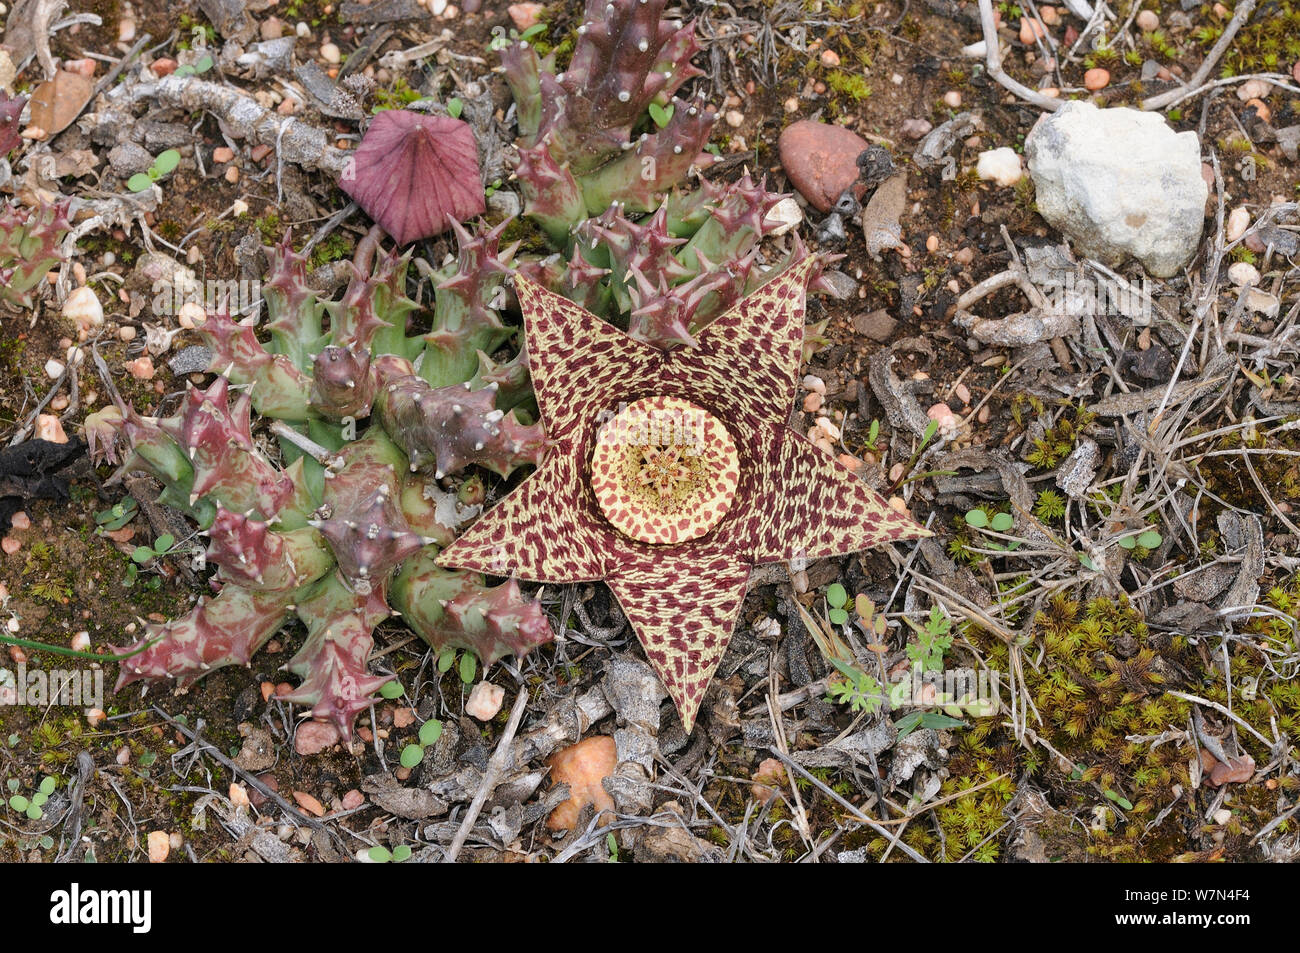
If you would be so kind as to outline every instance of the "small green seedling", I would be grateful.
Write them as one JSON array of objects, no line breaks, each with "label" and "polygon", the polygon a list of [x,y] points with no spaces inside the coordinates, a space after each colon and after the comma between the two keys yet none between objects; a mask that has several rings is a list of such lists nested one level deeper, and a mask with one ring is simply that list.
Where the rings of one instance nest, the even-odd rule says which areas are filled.
[{"label": "small green seedling", "polygon": [[447,110],[448,114],[451,118],[456,119],[460,117],[463,111],[463,102],[459,98],[453,97],[447,102]]},{"label": "small green seedling", "polygon": [[920,625],[909,618],[903,617],[917,635],[917,642],[907,644],[906,653],[912,662],[921,666],[922,672],[937,672],[943,669],[944,653],[952,646],[951,622],[941,608],[937,605],[932,608],[924,625]]},{"label": "small green seedling", "polygon": [[[964,516],[966,525],[977,530],[990,530],[997,533],[1007,533],[1011,531],[1014,525],[1014,518],[1010,513],[1002,512],[989,513],[986,509],[976,508],[967,512]],[[984,542],[988,548],[1007,552],[1012,552],[1021,545],[1021,541],[1015,540],[1004,543],[997,540],[989,539]]]},{"label": "small green seedling", "polygon": [[409,769],[413,768],[422,762],[426,752],[426,748],[435,744],[442,735],[443,727],[442,722],[437,719],[429,719],[421,725],[418,734],[419,743],[410,743],[404,746],[399,759],[402,766]]},{"label": "small green seedling", "polygon": [[966,723],[939,712],[929,711],[915,711],[902,716],[895,723],[898,733],[898,740],[901,740],[917,729],[926,729],[943,730],[956,727],[962,727]]},{"label": "small green seedling", "polygon": [[157,558],[164,556],[175,546],[175,537],[171,534],[163,534],[156,539],[152,547],[143,545],[136,547],[131,556],[133,562],[142,566]]},{"label": "small green seedling", "polygon": [[111,508],[95,513],[95,519],[98,533],[111,532],[122,528],[138,514],[138,506],[133,497],[128,496]]},{"label": "small green seedling", "polygon": [[548,28],[547,23],[537,23],[521,32],[512,29],[507,32],[503,25],[499,25],[492,30],[492,38],[487,47],[490,52],[498,52],[516,42],[528,42],[545,34]]},{"label": "small green seedling", "polygon": [[381,845],[372,846],[367,852],[368,859],[374,863],[400,863],[409,859],[412,854],[411,846],[403,844],[389,850]]},{"label": "small green seedling", "polygon": [[37,790],[29,796],[18,793],[21,786],[17,779],[8,779],[7,785],[11,795],[8,800],[8,807],[14,812],[25,815],[29,819],[34,821],[42,819],[44,815],[44,806],[57,787],[57,779],[52,776],[46,776],[40,783]]},{"label": "small green seedling", "polygon": [[180,153],[174,149],[168,149],[158,155],[146,173],[138,173],[130,177],[126,185],[132,192],[140,192],[148,190],[156,181],[172,173],[178,166],[181,158]]},{"label": "small green seedling", "polygon": [[844,587],[837,582],[828,587],[826,594],[826,600],[829,607],[828,616],[830,622],[835,625],[844,625],[848,620],[848,611],[844,608],[847,602],[847,593]]},{"label": "small green seedling", "polygon": [[1162,535],[1151,527],[1142,531],[1129,534],[1120,538],[1118,542],[1121,547],[1127,550],[1134,550],[1138,548],[1149,551],[1159,547],[1162,541]]},{"label": "small green seedling", "polygon": [[671,104],[665,106],[652,102],[648,108],[648,112],[657,127],[662,129],[667,126],[675,111],[675,107]]},{"label": "small green seedling", "polygon": [[[473,682],[477,669],[477,659],[471,652],[465,652],[460,655],[458,673],[463,683],[467,685]],[[447,648],[440,653],[437,660],[437,668],[440,673],[447,673],[456,662],[457,653],[453,648]]]},{"label": "small green seedling", "polygon": [[212,69],[215,64],[212,56],[206,54],[192,65],[187,64],[178,67],[172,74],[176,76],[190,76],[204,73]]},{"label": "small green seedling", "polygon": [[874,713],[880,709],[885,697],[880,683],[877,679],[857,668],[852,650],[828,622],[818,619],[796,602],[802,621],[825,658],[838,671],[838,677],[832,676],[827,683],[828,699],[833,702],[848,705],[852,712],[866,711]]}]

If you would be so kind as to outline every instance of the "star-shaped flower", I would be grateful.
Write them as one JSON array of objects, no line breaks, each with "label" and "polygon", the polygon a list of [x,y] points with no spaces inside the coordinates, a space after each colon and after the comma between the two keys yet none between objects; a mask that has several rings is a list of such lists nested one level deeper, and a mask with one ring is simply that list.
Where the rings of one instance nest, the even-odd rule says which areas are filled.
[{"label": "star-shaped flower", "polygon": [[441,565],[553,584],[603,580],[610,586],[690,731],[712,674],[723,657],[754,565],[801,557],[810,559],[847,554],[881,543],[930,535],[785,423],[796,397],[803,336],[806,286],[814,261],[805,258],[738,303],[697,334],[697,347],[665,351],[643,344],[578,306],[521,276],[515,283],[522,308],[532,382],[551,448],[536,472],[439,555]]}]

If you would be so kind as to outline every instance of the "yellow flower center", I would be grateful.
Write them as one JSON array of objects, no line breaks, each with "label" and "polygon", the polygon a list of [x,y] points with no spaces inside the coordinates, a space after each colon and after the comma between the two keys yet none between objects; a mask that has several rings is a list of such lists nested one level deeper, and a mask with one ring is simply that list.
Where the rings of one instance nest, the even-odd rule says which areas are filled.
[{"label": "yellow flower center", "polygon": [[686,401],[668,397],[651,397],[633,402],[599,430],[591,462],[591,487],[604,514],[615,528],[630,537],[644,542],[666,544],[682,542],[704,535],[720,521],[731,506],[739,475],[737,451],[733,439],[721,422],[710,413]]}]

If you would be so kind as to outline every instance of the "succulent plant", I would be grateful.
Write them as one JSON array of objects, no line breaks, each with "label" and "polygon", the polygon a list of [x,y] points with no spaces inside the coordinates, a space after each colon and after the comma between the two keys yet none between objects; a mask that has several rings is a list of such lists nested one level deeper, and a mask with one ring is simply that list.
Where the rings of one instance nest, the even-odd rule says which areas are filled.
[{"label": "succulent plant", "polygon": [[20,131],[20,117],[27,100],[25,96],[10,97],[7,92],[0,90],[0,157],[6,156],[22,142]]},{"label": "succulent plant", "polygon": [[[759,243],[778,226],[764,220],[781,197],[744,175],[733,183],[702,182],[687,189],[688,180],[715,160],[705,149],[716,115],[698,96],[683,100],[676,95],[687,81],[702,74],[690,61],[700,48],[692,26],[662,21],[666,0],[589,0],[569,65],[558,73],[553,54],[542,58],[526,40],[514,43],[501,52],[505,75],[515,99],[520,134],[515,169],[527,216],[537,223],[555,251],[549,257],[521,259],[519,269],[528,277],[628,331],[635,338],[663,349],[694,344],[694,335],[735,302],[806,254],[796,234],[786,255],[771,271],[755,266]],[[813,272],[812,285],[823,290],[819,263]]]},{"label": "succulent plant", "polygon": [[60,246],[70,227],[67,203],[48,204],[36,209],[27,209],[6,202],[0,213],[0,300],[21,307],[31,307],[31,292],[63,258]]},{"label": "succulent plant", "polygon": [[[810,554],[847,551],[913,530],[847,473],[779,429],[799,360],[805,288],[821,269],[797,240],[768,266],[758,261],[767,211],[781,198],[749,179],[683,188],[691,169],[702,165],[713,112],[673,95],[698,71],[688,62],[698,48],[692,28],[660,23],[665,0],[592,2],[568,69],[562,74],[524,42],[503,54],[521,125],[516,173],[529,215],[554,245],[551,254],[522,256],[499,245],[508,222],[471,236],[456,220],[466,209],[439,205],[460,247],[456,260],[435,273],[435,298],[424,316],[406,295],[406,259],[379,254],[379,225],[357,247],[350,283],[339,301],[325,301],[308,289],[304,260],[285,242],[273,251],[265,292],[269,319],[260,327],[212,313],[200,329],[219,377],[203,391],[192,387],[172,415],[158,420],[116,404],[86,419],[87,440],[99,460],[127,451],[121,471],[143,470],[163,482],[162,500],[194,518],[206,536],[214,593],[179,621],[151,627],[123,654],[119,684],[176,677],[184,685],[223,665],[242,664],[295,616],[306,626],[306,642],[287,667],[303,680],[290,696],[344,736],[381,681],[367,666],[374,626],[396,612],[431,645],[471,648],[485,662],[526,651],[552,636],[539,607],[524,598],[514,578],[491,589],[484,576],[609,579],[689,725],[729,634],[750,566],[807,545]],[[591,449],[594,413],[643,398],[673,398],[650,412],[709,416],[710,456],[654,448],[630,465],[649,514],[617,521],[619,480],[593,478],[574,451]],[[502,476],[545,461],[545,465],[446,554],[462,525],[477,514],[487,493],[473,466]],[[388,147],[426,175],[433,151],[427,119],[392,116]],[[517,332],[501,320],[512,269],[528,319],[529,353],[499,354]],[[402,195],[371,194],[362,203],[401,243],[430,226],[391,213]],[[539,555],[535,514],[551,505],[580,524],[558,527],[553,556]],[[666,579],[652,568],[658,531],[680,561],[682,575]],[[550,436],[527,417],[530,364],[552,429]],[[828,530],[813,530],[809,506],[838,508]],[[265,446],[251,415],[272,419],[278,447]],[[431,325],[426,333],[407,335],[411,316]],[[625,379],[611,354],[635,358]],[[748,376],[757,387],[747,396],[733,391]],[[759,320],[761,308],[779,303],[784,309]],[[778,508],[769,484],[789,498]]]},{"label": "succulent plant", "polygon": [[730,308],[699,334],[696,347],[664,351],[630,337],[572,302],[521,277],[517,283],[536,398],[553,450],[517,490],[486,513],[436,558],[439,564],[552,583],[606,580],[689,730],[726,647],[754,565],[799,557],[816,558],[851,553],[876,544],[930,535],[837,462],[784,425],[796,395],[804,332],[805,286],[816,263],[806,257]]},{"label": "succulent plant", "polygon": [[[511,333],[482,298],[484,285],[506,270],[512,251],[498,248],[499,230],[472,238],[460,229],[461,256],[442,272],[431,331],[408,337],[407,316],[417,305],[404,296],[406,260],[378,254],[375,233],[359,243],[351,282],[339,302],[324,302],[306,286],[305,260],[285,243],[274,249],[267,290],[269,342],[262,342],[254,325],[211,313],[199,331],[213,353],[211,369],[222,373],[204,390],[191,386],[171,417],[144,418],[127,405],[111,405],[86,420],[87,439],[99,459],[115,457],[119,442],[129,451],[121,470],[149,472],[165,485],[161,500],[194,518],[208,537],[204,560],[219,567],[211,582],[215,593],[178,621],[148,627],[137,644],[124,650],[118,687],[140,680],[177,679],[183,686],[224,665],[243,664],[294,616],[306,627],[306,642],[287,667],[303,681],[287,700],[311,706],[312,714],[348,738],[355,717],[384,680],[368,670],[374,626],[397,611],[433,647],[471,648],[487,663],[510,651],[520,656],[552,636],[540,606],[524,599],[515,581],[489,588],[481,574],[440,570],[431,559],[483,499],[482,482],[470,475],[456,488],[439,484],[477,465],[503,475],[541,459],[542,428],[496,406],[499,383],[471,378],[501,375],[501,366],[478,362],[478,353],[496,350]],[[265,451],[250,427],[252,412],[277,420],[278,454]]]}]

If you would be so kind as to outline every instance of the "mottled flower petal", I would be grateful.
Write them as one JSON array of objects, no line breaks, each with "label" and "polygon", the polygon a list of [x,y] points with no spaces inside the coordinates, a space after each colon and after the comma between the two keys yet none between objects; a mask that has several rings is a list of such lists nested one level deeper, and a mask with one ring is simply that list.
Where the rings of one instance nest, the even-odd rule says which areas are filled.
[{"label": "mottled flower petal", "polygon": [[691,731],[710,679],[723,657],[746,590],[750,567],[749,562],[718,555],[712,559],[674,560],[670,570],[660,561],[606,580],[645,649],[646,656],[675,703],[686,731]]},{"label": "mottled flower petal", "polygon": [[606,575],[605,557],[613,531],[594,512],[582,465],[575,455],[553,451],[547,461],[515,490],[483,516],[437,558],[440,566],[474,570],[496,576],[514,576],[529,581],[564,583],[601,580]]},{"label": "mottled flower petal", "polygon": [[753,552],[756,564],[802,557],[812,559],[848,554],[885,543],[932,535],[909,518],[892,508],[879,494],[807,439],[783,427],[771,435],[761,478],[766,486],[781,487],[756,512]]},{"label": "mottled flower petal", "polygon": [[644,396],[653,393],[661,378],[665,352],[639,342],[574,303],[520,275],[516,277],[516,290],[523,312],[531,378],[548,437],[559,441],[578,425],[594,425],[601,410],[617,410],[617,401],[624,395]]},{"label": "mottled flower petal", "polygon": [[802,345],[805,309],[805,287],[817,260],[810,256],[782,273],[728,310],[697,335],[698,348],[670,351],[673,368],[691,383],[693,399],[712,409],[724,408],[729,419],[742,413],[756,421],[784,422],[795,400]]}]

